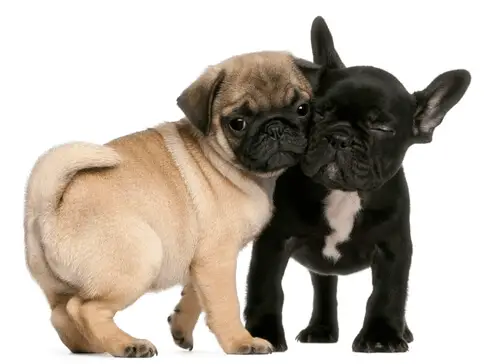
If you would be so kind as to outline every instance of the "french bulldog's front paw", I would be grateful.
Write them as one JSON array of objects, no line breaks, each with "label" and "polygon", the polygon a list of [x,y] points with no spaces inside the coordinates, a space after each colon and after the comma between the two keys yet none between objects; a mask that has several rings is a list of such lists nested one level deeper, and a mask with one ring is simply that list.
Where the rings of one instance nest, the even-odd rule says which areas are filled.
[{"label": "french bulldog's front paw", "polygon": [[313,324],[302,330],[297,336],[296,340],[302,343],[336,343],[338,340],[338,329],[328,325],[317,324]]},{"label": "french bulldog's front paw", "polygon": [[354,352],[373,353],[377,352],[390,353],[399,353],[408,351],[409,347],[407,341],[395,330],[387,323],[383,321],[377,321],[376,323],[362,329],[353,342],[352,349]]},{"label": "french bulldog's front paw", "polygon": [[180,312],[176,312],[168,317],[168,322],[170,326],[170,331],[173,339],[176,345],[183,349],[187,350],[192,351],[193,347],[193,335],[192,330],[190,330],[183,325],[181,314]]},{"label": "french bulldog's front paw", "polygon": [[269,341],[272,345],[274,351],[279,352],[283,352],[288,349],[285,337],[283,326],[281,320],[275,315],[265,315],[257,319],[248,319],[246,324],[246,328],[250,333],[253,337],[260,337],[265,339]]},{"label": "french bulldog's front paw", "polygon": [[408,343],[410,343],[414,341],[413,335],[410,329],[406,326],[403,335],[404,340]]},{"label": "french bulldog's front paw", "polygon": [[247,339],[238,340],[232,343],[231,348],[226,352],[229,354],[240,354],[244,355],[255,354],[270,354],[273,350],[273,346],[267,341],[263,339],[255,337],[251,337],[245,338]]}]

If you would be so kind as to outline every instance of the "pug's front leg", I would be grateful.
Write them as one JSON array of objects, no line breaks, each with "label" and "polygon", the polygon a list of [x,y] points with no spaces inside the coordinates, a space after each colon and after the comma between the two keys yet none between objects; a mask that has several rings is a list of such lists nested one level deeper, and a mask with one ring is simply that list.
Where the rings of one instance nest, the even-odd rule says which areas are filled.
[{"label": "pug's front leg", "polygon": [[215,335],[224,352],[228,354],[267,354],[273,351],[272,345],[264,339],[252,337],[250,333],[245,329],[240,318],[240,306],[237,295],[236,278],[237,252],[230,253],[226,252],[198,260],[192,265],[191,274],[202,308],[206,316],[206,322],[209,328]]},{"label": "pug's front leg", "polygon": [[201,307],[196,292],[192,283],[188,283],[184,287],[181,293],[181,298],[179,302],[175,307],[174,312],[168,317],[168,321],[172,337],[176,345],[184,349],[191,351],[193,348],[193,332],[201,312]]}]

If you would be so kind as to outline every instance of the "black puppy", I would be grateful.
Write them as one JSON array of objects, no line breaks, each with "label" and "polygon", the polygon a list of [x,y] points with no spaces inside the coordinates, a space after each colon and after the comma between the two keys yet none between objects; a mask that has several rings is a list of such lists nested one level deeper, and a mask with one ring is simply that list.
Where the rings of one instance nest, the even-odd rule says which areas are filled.
[{"label": "black puppy", "polygon": [[314,119],[307,152],[300,167],[290,169],[278,179],[274,194],[275,212],[272,220],[253,245],[251,262],[247,282],[247,304],[244,311],[246,326],[252,335],[268,339],[279,352],[287,349],[282,321],[283,293],[281,282],[289,257],[309,269],[314,290],[313,310],[309,325],[296,336],[299,342],[337,342],[338,328],[336,294],[338,275],[346,275],[371,267],[373,290],[367,304],[364,323],[352,346],[355,352],[405,352],[413,338],[404,318],[412,251],[409,192],[402,165],[407,150],[413,143],[430,143],[434,131],[446,114],[464,95],[472,78],[467,70],[453,70],[439,75],[423,90],[410,94],[394,76],[378,68],[362,66],[345,68],[335,49],[329,29],[321,16],[313,21],[311,33],[314,62],[325,66],[315,92]]}]

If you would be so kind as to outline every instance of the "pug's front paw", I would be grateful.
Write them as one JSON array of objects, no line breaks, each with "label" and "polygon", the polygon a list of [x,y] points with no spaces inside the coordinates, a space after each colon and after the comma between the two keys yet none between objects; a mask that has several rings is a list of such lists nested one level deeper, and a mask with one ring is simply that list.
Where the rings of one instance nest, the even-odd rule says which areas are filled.
[{"label": "pug's front paw", "polygon": [[237,354],[241,355],[258,354],[269,354],[273,352],[273,346],[267,341],[263,339],[255,337],[250,337],[243,339],[234,341],[227,352],[227,354]]},{"label": "pug's front paw", "polygon": [[187,350],[192,351],[193,347],[193,333],[191,328],[187,326],[182,318],[182,313],[177,310],[168,317],[168,321],[170,328],[171,335],[176,345],[183,349]]},{"label": "pug's front paw", "polygon": [[246,324],[246,328],[252,336],[256,337],[260,337],[267,340],[271,343],[273,347],[273,351],[280,352],[284,352],[288,349],[287,345],[284,330],[281,319],[277,315],[269,314],[256,318],[252,317],[247,320]]}]

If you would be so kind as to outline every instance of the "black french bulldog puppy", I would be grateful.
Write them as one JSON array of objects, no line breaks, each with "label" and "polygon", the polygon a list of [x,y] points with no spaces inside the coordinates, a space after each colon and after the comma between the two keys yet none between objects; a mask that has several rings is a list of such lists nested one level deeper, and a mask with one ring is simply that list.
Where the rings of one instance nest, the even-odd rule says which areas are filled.
[{"label": "black french bulldog puppy", "polygon": [[283,292],[281,283],[289,257],[309,269],[314,290],[313,311],[308,326],[298,334],[297,340],[304,343],[336,342],[339,335],[336,293],[338,277],[371,268],[373,291],[367,302],[364,324],[351,346],[354,352],[405,352],[413,338],[405,319],[405,310],[412,251],[409,190],[402,166],[405,154],[411,145],[430,142],[435,129],[466,92],[471,80],[469,72],[465,70],[448,71],[438,76],[423,90],[411,93],[391,74],[378,68],[363,66],[345,68],[334,47],[332,36],[322,16],[313,21],[311,34],[314,62],[325,66],[315,92],[314,121],[310,134],[308,150],[300,166],[290,169],[278,179],[274,194],[275,212],[272,220],[254,243],[247,283],[247,301],[244,313],[247,328],[252,335],[270,340],[278,352],[288,350],[282,322]]}]

